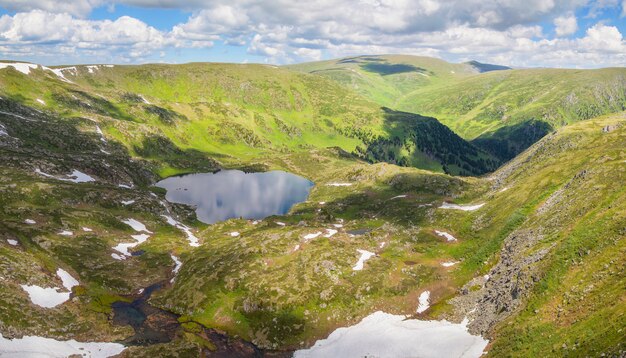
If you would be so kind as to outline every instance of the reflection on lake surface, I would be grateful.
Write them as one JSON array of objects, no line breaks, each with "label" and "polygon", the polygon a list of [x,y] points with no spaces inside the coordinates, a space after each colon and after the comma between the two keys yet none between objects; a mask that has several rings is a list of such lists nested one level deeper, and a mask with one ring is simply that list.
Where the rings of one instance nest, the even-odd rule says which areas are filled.
[{"label": "reflection on lake surface", "polygon": [[167,190],[166,199],[171,202],[193,205],[197,207],[196,213],[199,220],[209,224],[232,218],[260,219],[272,215],[286,214],[293,205],[306,200],[313,183],[305,178],[289,173],[281,171],[273,171],[261,173],[246,173],[236,170],[226,170],[215,173],[202,173],[166,178],[155,185]]}]

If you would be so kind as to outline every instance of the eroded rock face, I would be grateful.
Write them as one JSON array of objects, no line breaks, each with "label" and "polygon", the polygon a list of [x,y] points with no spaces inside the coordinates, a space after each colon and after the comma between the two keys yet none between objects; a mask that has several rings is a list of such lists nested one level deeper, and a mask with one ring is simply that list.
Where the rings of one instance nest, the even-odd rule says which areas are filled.
[{"label": "eroded rock face", "polygon": [[530,230],[519,230],[514,232],[506,238],[502,249],[499,263],[486,276],[476,278],[468,283],[461,289],[460,294],[451,301],[457,307],[453,319],[459,319],[465,316],[470,319],[469,330],[472,334],[487,335],[495,325],[521,308],[533,286],[540,279],[540,265],[542,260],[552,247],[535,249],[536,244],[542,240],[543,236],[541,232]]}]

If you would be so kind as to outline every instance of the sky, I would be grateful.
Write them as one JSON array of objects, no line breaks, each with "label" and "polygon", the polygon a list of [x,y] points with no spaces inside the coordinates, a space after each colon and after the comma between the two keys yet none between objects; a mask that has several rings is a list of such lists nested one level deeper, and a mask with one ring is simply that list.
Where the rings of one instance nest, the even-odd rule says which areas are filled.
[{"label": "sky", "polygon": [[267,0],[263,1],[241,0],[0,0],[0,59],[27,61],[48,65],[106,63],[120,64],[214,62],[286,64],[368,54],[405,54],[438,57],[451,62],[477,61],[520,67],[548,67],[593,68],[626,65],[626,0],[353,0]]}]

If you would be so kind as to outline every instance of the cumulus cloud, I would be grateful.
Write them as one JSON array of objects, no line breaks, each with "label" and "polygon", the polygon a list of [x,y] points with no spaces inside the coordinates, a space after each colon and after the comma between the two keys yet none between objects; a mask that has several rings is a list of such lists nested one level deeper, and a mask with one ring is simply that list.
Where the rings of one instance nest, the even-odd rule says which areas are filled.
[{"label": "cumulus cloud", "polygon": [[[248,54],[258,56],[269,62],[286,63],[369,53],[401,53],[440,57],[454,61],[472,59],[521,66],[595,66],[624,64],[624,39],[618,28],[599,20],[578,39],[569,38],[579,30],[575,12],[583,7],[589,8],[589,16],[595,16],[611,6],[619,13],[619,0],[599,0],[591,3],[587,0],[513,0],[497,1],[471,0],[322,0],[311,2],[284,0],[265,1],[251,0],[189,0],[182,5],[176,0],[77,0],[72,2],[53,0],[0,0],[0,6],[18,11],[17,15],[0,17],[0,54],[5,56],[28,51],[50,52],[53,43],[55,53],[91,54],[110,53],[123,60],[136,62],[151,54],[158,54],[169,48],[209,48],[219,41],[230,45],[245,46]],[[122,17],[114,21],[89,20],[85,17],[94,7],[121,4],[144,7],[177,8],[190,12],[189,18],[167,30],[159,30],[139,20],[129,17]],[[555,31],[546,34],[540,23],[554,23]]]},{"label": "cumulus cloud", "polygon": [[572,34],[576,32],[578,28],[577,19],[573,14],[568,14],[568,15],[555,18],[554,22],[556,35],[559,36],[567,36]]}]

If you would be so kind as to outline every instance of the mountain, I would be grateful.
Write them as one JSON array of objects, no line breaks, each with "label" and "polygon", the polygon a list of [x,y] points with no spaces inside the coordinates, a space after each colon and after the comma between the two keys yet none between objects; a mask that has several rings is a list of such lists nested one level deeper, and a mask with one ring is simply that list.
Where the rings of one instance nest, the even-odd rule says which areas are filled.
[{"label": "mountain", "polygon": [[[193,160],[203,161],[206,155],[225,163],[278,151],[283,152],[311,148],[337,147],[356,154],[356,148],[371,152],[363,157],[371,161],[385,161],[457,174],[480,174],[496,169],[498,162],[496,158],[455,135],[437,121],[430,121],[427,126],[415,125],[398,135],[396,116],[390,111],[327,79],[263,65],[201,64],[180,65],[106,66],[95,65],[63,67],[50,70],[39,68],[26,75],[10,68],[3,71],[0,81],[5,85],[0,95],[9,100],[57,113],[62,116],[92,119],[102,131],[109,132],[134,155],[150,160],[160,157],[168,157],[159,170],[164,173],[184,172]],[[419,116],[414,116],[416,123],[424,120]],[[368,149],[374,147],[378,152],[374,153]]]},{"label": "mountain", "polygon": [[[489,340],[487,356],[619,356],[626,348],[623,331],[626,326],[625,298],[626,226],[626,111],[555,126],[503,166],[481,177],[449,175],[442,171],[474,173],[494,165],[496,159],[460,137],[433,117],[388,108],[324,77],[262,65],[190,64],[180,65],[33,67],[24,73],[11,68],[0,69],[0,330],[0,345],[27,336],[84,342],[117,342],[122,357],[177,356],[291,356],[294,350],[310,347],[340,327],[350,327],[377,311],[410,317],[405,324],[427,321],[466,331]],[[164,190],[153,185],[160,178],[177,174],[211,172],[222,168],[249,171],[286,170],[315,182],[307,199],[286,213],[257,220],[235,218],[209,225],[198,221],[193,207],[167,201]],[[459,84],[483,76],[517,76],[519,69],[478,74],[458,73]],[[43,307],[34,303],[41,296],[63,299],[53,307]],[[128,257],[116,251],[133,240]],[[528,135],[522,129],[511,136]],[[594,72],[609,77],[609,70]]]},{"label": "mountain", "polygon": [[[355,58],[357,62],[342,63],[353,58],[295,65],[289,67],[330,78],[349,87],[376,102],[393,109],[436,118],[463,138],[482,148],[503,161],[507,161],[553,130],[567,124],[611,113],[617,113],[626,109],[626,68],[612,68],[592,70],[544,69],[511,69],[471,62],[464,64],[451,64],[441,60],[410,56],[367,56]],[[416,68],[410,71],[387,74],[366,69],[373,63],[380,63],[390,68]],[[501,70],[495,71],[483,71],[496,68]]]},{"label": "mountain", "polygon": [[512,69],[511,67],[499,65],[489,64],[483,63],[477,62],[479,61],[472,60],[464,63],[472,67],[477,71],[481,73],[493,71],[509,70]]}]

